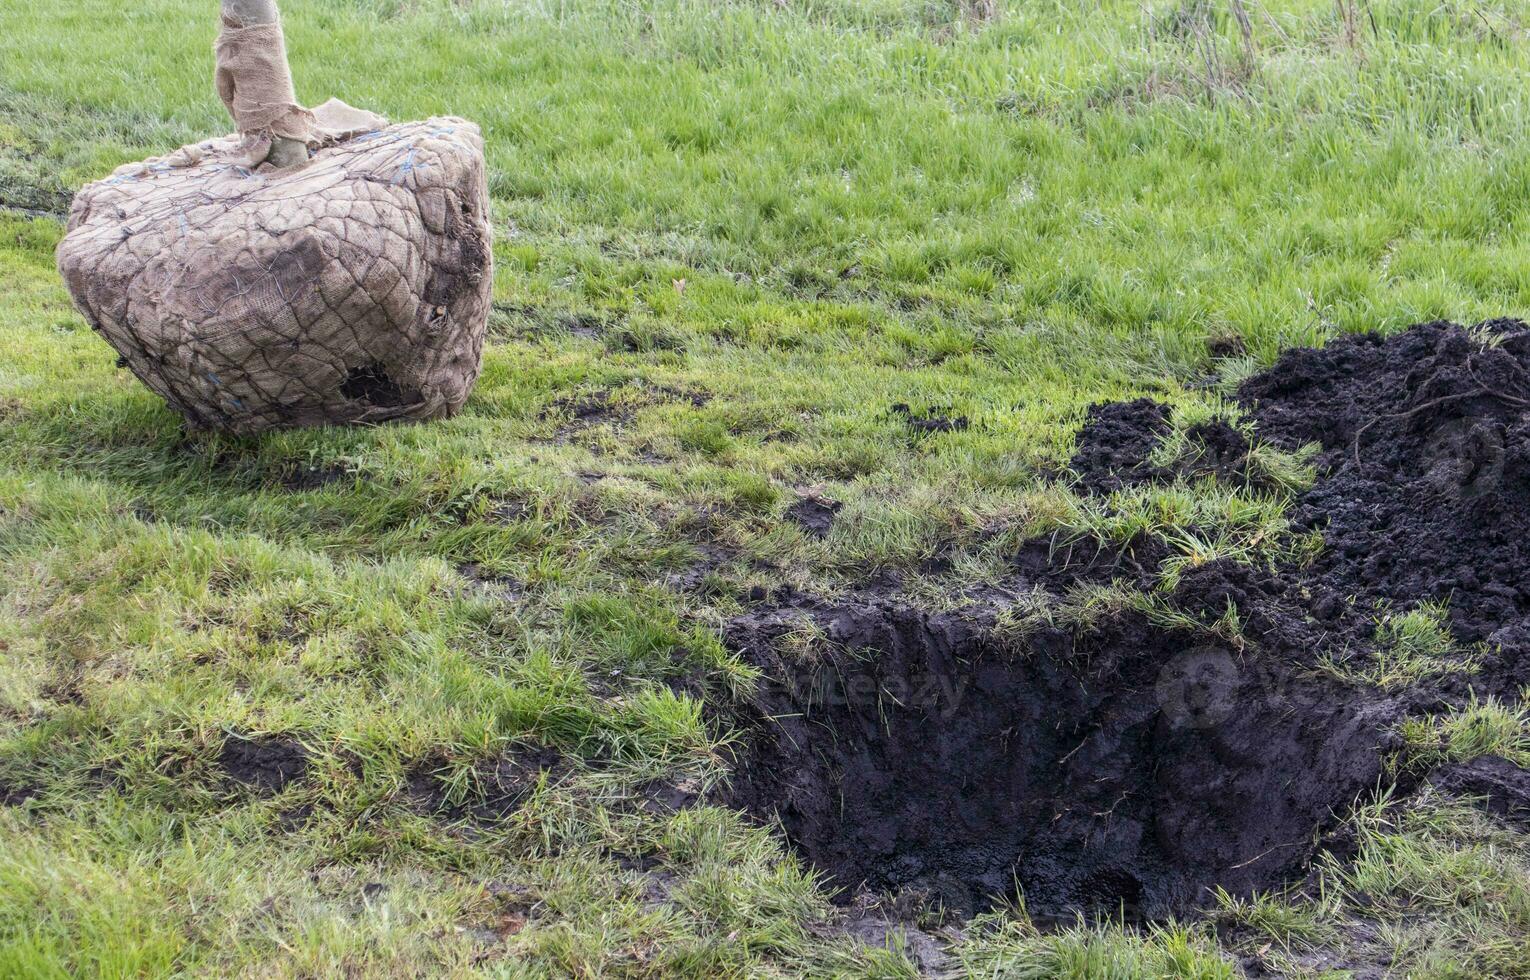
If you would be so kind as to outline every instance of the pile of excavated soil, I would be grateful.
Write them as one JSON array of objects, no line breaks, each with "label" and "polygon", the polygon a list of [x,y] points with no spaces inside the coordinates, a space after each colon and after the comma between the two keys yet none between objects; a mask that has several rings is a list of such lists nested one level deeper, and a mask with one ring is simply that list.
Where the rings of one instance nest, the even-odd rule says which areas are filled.
[{"label": "pile of excavated soil", "polygon": [[1431,598],[1449,601],[1452,628],[1461,639],[1473,642],[1520,623],[1530,612],[1530,328],[1518,322],[1497,321],[1470,330],[1448,323],[1427,323],[1390,338],[1368,335],[1339,339],[1320,350],[1290,350],[1273,368],[1243,384],[1239,397],[1256,421],[1261,437],[1287,449],[1308,441],[1321,444],[1323,479],[1299,500],[1291,516],[1299,527],[1322,529],[1327,545],[1314,570],[1317,577],[1365,601],[1407,605]]},{"label": "pile of excavated soil", "polygon": [[[1157,626],[1135,610],[1104,612],[1086,627],[1014,626],[1009,600],[988,598],[952,612],[925,612],[876,590],[830,603],[802,597],[734,619],[725,640],[763,673],[760,690],[738,715],[744,730],[729,801],[780,826],[801,854],[846,890],[913,892],[965,912],[1022,893],[1033,915],[1105,911],[1150,919],[1199,907],[1217,885],[1241,894],[1276,885],[1305,871],[1324,832],[1382,784],[1400,717],[1480,693],[1511,693],[1530,671],[1530,608],[1529,484],[1530,328],[1499,321],[1475,329],[1427,323],[1395,336],[1345,337],[1320,350],[1296,350],[1242,386],[1239,398],[1258,438],[1288,449],[1320,443],[1319,479],[1291,505],[1296,531],[1319,530],[1327,546],[1316,562],[1298,568],[1216,562],[1182,572],[1167,602],[1189,621],[1211,625],[1233,605],[1243,627],[1232,641],[1208,629]],[[1248,441],[1235,427],[1216,422],[1186,431],[1193,452],[1174,465],[1151,458],[1174,425],[1169,408],[1143,399],[1091,409],[1070,468],[1085,494],[1206,476],[1248,487]],[[1310,670],[1319,656],[1363,658],[1374,650],[1377,615],[1446,600],[1457,640],[1494,643],[1476,675],[1443,674],[1404,690],[1381,691]],[[1145,538],[1122,547],[1030,541],[1016,553],[1005,593],[1061,595],[1074,585],[1118,579],[1143,589],[1158,584],[1164,545]],[[1490,780],[1505,799],[1524,785],[1517,766],[1501,761],[1439,776],[1443,786]]]}]

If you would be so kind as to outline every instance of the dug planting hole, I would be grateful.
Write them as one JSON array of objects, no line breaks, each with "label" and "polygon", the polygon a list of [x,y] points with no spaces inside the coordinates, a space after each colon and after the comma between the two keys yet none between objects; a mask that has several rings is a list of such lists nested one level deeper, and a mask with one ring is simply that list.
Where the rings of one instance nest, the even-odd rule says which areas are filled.
[{"label": "dug planting hole", "polygon": [[[996,627],[997,609],[985,605],[933,615],[904,605],[875,600],[827,608],[774,610],[735,621],[729,638],[767,677],[750,709],[753,732],[738,766],[732,802],[755,813],[778,817],[787,836],[810,862],[847,889],[916,890],[950,909],[972,913],[1023,892],[1031,913],[1057,916],[1084,909],[1153,919],[1196,906],[1214,885],[1242,892],[1266,887],[1300,870],[1311,857],[1319,833],[1373,787],[1381,772],[1380,702],[1343,697],[1333,684],[1299,678],[1294,670],[1255,661],[1190,633],[1156,629],[1139,613],[1124,613],[1083,634],[1048,628],[1015,639]],[[784,654],[805,631],[821,637],[824,653]]]}]

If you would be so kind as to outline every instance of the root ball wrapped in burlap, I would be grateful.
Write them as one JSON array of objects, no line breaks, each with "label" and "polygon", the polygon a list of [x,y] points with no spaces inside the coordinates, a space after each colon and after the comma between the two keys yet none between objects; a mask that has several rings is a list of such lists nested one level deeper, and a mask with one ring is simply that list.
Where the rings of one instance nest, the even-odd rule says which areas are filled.
[{"label": "root ball wrapped in burlap", "polygon": [[58,254],[59,269],[78,307],[140,379],[198,427],[246,434],[283,427],[451,416],[463,405],[478,374],[491,290],[491,233],[482,142],[476,125],[451,117],[384,127],[381,118],[334,102],[318,107],[312,159],[301,167],[251,170],[250,140],[237,137],[213,140],[122,169],[77,194]]}]

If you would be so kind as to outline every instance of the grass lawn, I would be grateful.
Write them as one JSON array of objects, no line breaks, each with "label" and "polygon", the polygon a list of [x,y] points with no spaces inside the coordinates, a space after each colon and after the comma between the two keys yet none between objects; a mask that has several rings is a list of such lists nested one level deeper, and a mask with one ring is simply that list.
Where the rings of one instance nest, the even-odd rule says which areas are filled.
[{"label": "grass lawn", "polygon": [[[189,435],[74,313],[52,264],[70,192],[115,166],[229,128],[211,85],[212,0],[8,0],[0,6],[0,668],[0,976],[916,976],[911,950],[862,944],[837,927],[829,890],[770,833],[722,806],[653,806],[654,787],[703,790],[727,776],[725,731],[702,708],[748,691],[756,677],[718,638],[754,587],[838,591],[892,568],[926,605],[997,577],[1016,541],[1057,529],[1101,530],[1108,518],[1057,480],[1088,404],[1146,393],[1198,418],[1232,414],[1225,385],[1268,364],[1283,347],[1442,317],[1463,322],[1530,311],[1530,7],[1511,0],[1275,0],[1089,3],[1061,0],[287,0],[287,35],[302,101],[339,97],[399,119],[458,114],[484,126],[497,233],[495,303],[481,382],[460,417],[431,425],[294,432],[244,440]],[[1205,918],[1141,929],[1103,922],[1039,929],[1018,905],[945,930],[950,972],[999,977],[1232,977],[1262,967],[1295,976],[1530,976],[1530,839],[1428,794],[1356,813],[1357,857],[1329,863],[1305,893],[1224,899]],[[1254,499],[1210,485],[1140,498],[1134,520],[1169,541],[1179,565],[1256,551],[1284,525],[1280,497]],[[1473,733],[1490,748],[1530,760],[1530,705],[1485,704],[1402,733],[1418,753],[1446,753]],[[562,759],[505,814],[493,814],[496,761],[533,750]],[[305,779],[229,780],[229,760],[251,741],[306,759]],[[781,517],[805,493],[845,504],[821,541]],[[967,417],[962,431],[917,435],[893,409]],[[1415,660],[1433,636],[1426,620],[1397,626],[1399,648]]]}]

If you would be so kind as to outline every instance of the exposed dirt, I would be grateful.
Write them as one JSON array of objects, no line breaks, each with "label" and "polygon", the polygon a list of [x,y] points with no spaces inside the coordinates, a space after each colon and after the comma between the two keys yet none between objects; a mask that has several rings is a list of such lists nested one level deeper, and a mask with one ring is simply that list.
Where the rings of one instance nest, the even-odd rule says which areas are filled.
[{"label": "exposed dirt", "polygon": [[453,821],[464,819],[488,823],[502,820],[514,813],[524,804],[543,778],[554,778],[566,768],[562,756],[554,747],[529,745],[516,747],[475,767],[465,793],[457,791],[447,778],[448,772],[442,760],[426,760],[409,772],[407,794],[419,809]]},{"label": "exposed dirt", "polygon": [[[1137,613],[1123,614],[1082,635],[1050,628],[1017,643],[996,636],[989,608],[934,615],[895,603],[877,601],[817,611],[777,610],[734,621],[727,639],[770,678],[753,705],[760,738],[740,763],[732,802],[749,810],[778,814],[789,836],[810,861],[847,887],[920,890],[950,908],[971,912],[1023,887],[1031,910],[1044,915],[1094,908],[1154,918],[1189,906],[1210,883],[1245,891],[1300,869],[1333,808],[1366,792],[1379,778],[1388,705],[1362,698],[1340,699],[1276,659],[1259,663],[1195,634],[1158,630]],[[810,620],[840,653],[804,663],[776,652]]]},{"label": "exposed dirt", "polygon": [[835,516],[844,505],[840,502],[814,496],[805,496],[789,507],[785,513],[785,517],[812,537],[822,539],[828,536]]},{"label": "exposed dirt", "polygon": [[912,409],[906,402],[892,405],[890,411],[894,416],[900,418],[911,431],[920,434],[945,433],[957,431],[964,431],[971,425],[967,416],[950,414],[950,409],[930,409],[919,411]]},{"label": "exposed dirt", "polygon": [[814,931],[825,937],[848,938],[861,945],[873,949],[900,949],[920,972],[921,976],[957,976],[952,970],[953,958],[946,948],[961,937],[959,930],[949,928],[936,932],[927,931],[913,922],[915,909],[893,908],[872,905],[847,909],[842,918],[831,920],[818,926]]},{"label": "exposed dirt", "polygon": [[1315,575],[1363,601],[1408,605],[1428,598],[1449,599],[1452,630],[1464,641],[1482,640],[1530,615],[1530,331],[1523,323],[1496,320],[1472,330],[1446,323],[1424,324],[1390,338],[1368,335],[1339,339],[1322,349],[1288,351],[1273,368],[1243,384],[1239,397],[1254,415],[1261,437],[1288,449],[1306,441],[1321,443],[1324,478],[1298,501],[1291,515],[1298,526],[1322,529],[1327,546],[1314,569]]},{"label": "exposed dirt", "polygon": [[1168,556],[1168,547],[1158,538],[1139,536],[1121,544],[1103,542],[1092,539],[1062,540],[1052,537],[1038,537],[1023,543],[1011,560],[1012,569],[1021,577],[1016,584],[1042,585],[1055,593],[1078,584],[1104,584],[1114,580],[1144,588],[1157,578],[1159,563]]},{"label": "exposed dirt", "polygon": [[291,783],[304,777],[308,768],[308,753],[296,739],[288,736],[270,735],[248,738],[231,734],[225,741],[219,754],[219,765],[230,778],[264,795],[278,793]]},{"label": "exposed dirt", "polygon": [[1186,428],[1183,451],[1172,462],[1154,463],[1151,454],[1172,429],[1171,410],[1166,406],[1145,398],[1127,402],[1103,403],[1092,406],[1078,437],[1076,451],[1069,466],[1083,492],[1095,495],[1105,495],[1128,487],[1210,477],[1234,486],[1247,486],[1254,482],[1248,466],[1250,442],[1238,429],[1222,419],[1199,423]]},{"label": "exposed dirt", "polygon": [[608,420],[619,422],[631,421],[631,413],[617,409],[612,404],[612,397],[610,391],[598,390],[583,395],[563,397],[555,400],[542,414],[543,418],[564,417],[572,424],[594,425]]},{"label": "exposed dirt", "polygon": [[457,571],[465,578],[479,586],[492,596],[506,602],[513,602],[526,597],[527,587],[525,583],[511,576],[498,574],[489,571],[476,562],[469,562],[457,566]]},{"label": "exposed dirt", "polygon": [[1091,407],[1077,438],[1077,448],[1069,466],[1085,489],[1095,493],[1108,493],[1131,484],[1147,482],[1153,478],[1147,460],[1156,445],[1171,429],[1169,408],[1146,397],[1134,401],[1097,404]]},{"label": "exposed dirt", "polygon": [[[1007,581],[960,610],[936,613],[910,607],[878,587],[828,603],[803,599],[747,613],[728,624],[725,641],[763,672],[761,688],[739,715],[743,730],[730,803],[779,823],[801,854],[846,889],[916,894],[966,912],[1022,890],[1033,915],[1105,910],[1148,919],[1201,906],[1214,885],[1242,894],[1299,877],[1330,827],[1381,785],[1400,717],[1483,693],[1505,693],[1530,680],[1530,543],[1530,372],[1530,328],[1501,321],[1476,329],[1429,323],[1388,339],[1367,336],[1337,340],[1321,351],[1294,351],[1242,386],[1240,401],[1257,437],[1289,450],[1320,442],[1319,480],[1291,505],[1297,531],[1321,530],[1328,547],[1307,567],[1217,561],[1183,570],[1167,602],[1183,623],[1168,629],[1133,611],[1104,612],[1085,626],[1007,626],[1010,597],[1114,580],[1145,589],[1158,586],[1167,547],[1152,537],[1110,547],[1091,541],[1035,540],[1018,549]],[[1132,486],[1206,477],[1249,488],[1249,438],[1225,421],[1190,426],[1172,459],[1162,450],[1174,423],[1167,407],[1142,400],[1091,408],[1071,466],[1082,492],[1104,494]],[[1451,630],[1461,643],[1492,638],[1477,675],[1442,674],[1386,693],[1311,670],[1318,657],[1365,658],[1375,651],[1378,612],[1448,600]],[[1481,761],[1436,774],[1441,789],[1488,796],[1493,811],[1516,820],[1524,772]],[[1212,627],[1232,608],[1239,614],[1236,636]]]},{"label": "exposed dirt", "polygon": [[641,409],[664,404],[688,404],[697,408],[706,406],[714,396],[704,389],[635,383],[622,387],[607,389],[595,389],[556,398],[543,409],[539,417],[545,421],[554,421],[560,423],[552,442],[565,442],[585,431],[599,426],[624,427],[633,422]]},{"label": "exposed dirt", "polygon": [[687,809],[697,804],[702,798],[702,787],[698,782],[692,779],[685,778],[677,780],[658,779],[652,780],[638,787],[639,807],[647,812],[655,814],[668,814]]},{"label": "exposed dirt", "polygon": [[10,781],[0,776],[0,805],[5,807],[20,806],[37,794],[37,789],[30,785]]},{"label": "exposed dirt", "polygon": [[1473,800],[1517,829],[1530,832],[1530,770],[1497,756],[1481,756],[1469,761],[1442,767],[1432,775],[1430,782],[1439,790],[1449,795]]},{"label": "exposed dirt", "polygon": [[1237,334],[1226,334],[1209,338],[1207,342],[1207,352],[1212,358],[1219,359],[1237,357],[1246,353],[1246,345],[1242,336]]}]

